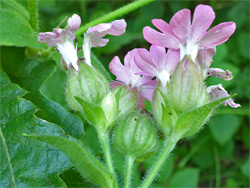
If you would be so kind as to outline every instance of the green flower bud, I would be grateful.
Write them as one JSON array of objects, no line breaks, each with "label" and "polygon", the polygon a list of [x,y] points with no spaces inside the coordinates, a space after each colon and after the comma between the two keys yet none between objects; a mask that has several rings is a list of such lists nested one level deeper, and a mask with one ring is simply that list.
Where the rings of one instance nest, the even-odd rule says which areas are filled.
[{"label": "green flower bud", "polygon": [[118,98],[119,104],[119,108],[118,117],[121,118],[125,117],[127,115],[131,112],[135,110],[136,107],[138,102],[137,99],[137,90],[135,89],[130,89],[126,86],[124,85],[122,85],[117,87],[112,91],[117,98]]},{"label": "green flower bud", "polygon": [[114,135],[113,140],[115,147],[118,151],[124,155],[127,155],[132,156],[140,160],[144,159],[154,152],[156,150],[158,143],[157,135],[156,135],[151,117],[147,116],[148,115],[141,114],[138,112],[132,112],[125,118],[117,128],[115,131]]},{"label": "green flower bud", "polygon": [[172,78],[170,88],[170,97],[169,97],[172,105],[176,111],[181,112],[189,110],[203,105],[209,102],[209,97],[205,89],[205,87],[203,83],[203,77],[202,70],[199,65],[194,63],[191,58],[192,57],[187,56],[183,58],[183,59],[179,64],[176,69]]},{"label": "green flower bud", "polygon": [[104,112],[105,117],[108,125],[109,125],[114,121],[116,117],[117,109],[116,99],[113,93],[109,92],[111,93],[109,93],[102,99],[101,103],[101,107]]},{"label": "green flower bud", "polygon": [[68,76],[68,82],[66,95],[66,99],[69,106],[73,109],[77,111],[82,111],[82,107],[81,106],[75,98],[76,97],[82,98],[83,99],[87,102],[96,104],[100,104],[100,103],[104,96],[108,95],[107,94],[110,90],[108,82],[104,76],[103,74],[93,67],[90,66],[82,62],[79,66],[79,72],[75,71],[72,67],[69,71]]}]

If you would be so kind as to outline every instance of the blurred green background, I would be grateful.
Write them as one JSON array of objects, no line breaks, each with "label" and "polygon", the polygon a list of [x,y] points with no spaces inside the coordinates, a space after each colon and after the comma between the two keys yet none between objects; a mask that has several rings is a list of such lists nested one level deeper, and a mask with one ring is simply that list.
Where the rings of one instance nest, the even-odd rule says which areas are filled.
[{"label": "blurred green background", "polygon": [[[142,30],[144,26],[153,26],[150,21],[154,18],[160,18],[168,22],[175,12],[184,8],[187,8],[193,11],[198,4],[207,4],[212,6],[216,14],[216,18],[212,26],[228,21],[234,21],[238,27],[233,35],[225,44],[218,46],[212,67],[227,69],[233,72],[234,79],[230,81],[224,81],[218,78],[209,78],[206,84],[211,85],[221,83],[230,94],[238,93],[235,99],[236,103],[240,103],[242,107],[237,109],[233,109],[228,107],[221,107],[216,114],[203,129],[198,134],[179,143],[163,167],[152,187],[245,187],[249,187],[249,181],[250,175],[249,168],[250,164],[249,153],[249,96],[250,76],[249,72],[250,64],[249,46],[250,42],[249,35],[249,21],[250,17],[249,10],[249,1],[219,1],[213,0],[209,1],[156,1],[123,17],[127,23],[127,30],[125,34],[119,37],[109,36],[110,41],[106,47],[93,49],[93,51],[106,68],[114,56],[118,55],[123,63],[123,58],[126,53],[134,48],[143,47],[148,49],[150,45],[143,39]],[[130,2],[113,0],[107,1],[73,1],[39,0],[40,28],[41,32],[51,31],[55,27],[67,16],[77,13],[82,19],[82,25],[89,22],[94,19],[106,14]],[[42,85],[42,92],[51,99],[66,107],[66,102],[64,96],[66,84],[66,72],[62,70],[59,60],[60,56],[56,53],[52,56],[57,62],[58,66],[56,72]],[[60,175],[69,187],[91,187],[92,185],[85,182],[73,168]],[[153,156],[152,158],[142,163],[137,163],[133,175],[133,186],[139,185],[139,182],[157,156]],[[96,137],[96,142],[92,142],[96,136],[94,129],[91,127],[86,127],[86,134],[82,141],[88,143],[93,151],[97,154],[101,156],[101,150]],[[121,156],[114,154],[113,159],[118,169],[118,173],[122,176],[124,166],[124,162]],[[20,1],[25,5],[25,1]]]}]

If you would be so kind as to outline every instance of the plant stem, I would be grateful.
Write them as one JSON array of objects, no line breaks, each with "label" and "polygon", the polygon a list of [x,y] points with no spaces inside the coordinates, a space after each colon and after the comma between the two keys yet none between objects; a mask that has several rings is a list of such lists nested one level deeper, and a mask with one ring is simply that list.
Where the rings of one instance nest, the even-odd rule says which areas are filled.
[{"label": "plant stem", "polygon": [[82,35],[88,28],[96,25],[102,23],[108,22],[113,20],[121,16],[139,8],[151,2],[156,1],[154,0],[137,0],[116,10],[105,15],[90,22],[79,28],[77,32],[76,31],[76,36]]},{"label": "plant stem", "polygon": [[27,0],[28,5],[29,15],[31,27],[32,27],[34,31],[38,32],[39,31],[38,20],[38,13],[37,4],[37,0]]},{"label": "plant stem", "polygon": [[109,170],[114,176],[115,180],[114,178],[114,187],[118,187],[117,181],[114,169],[113,167],[111,153],[109,143],[109,138],[108,133],[99,132],[98,130],[99,139],[101,143],[103,149],[106,162],[107,166]]},{"label": "plant stem", "polygon": [[126,166],[125,177],[125,181],[124,188],[128,188],[130,187],[132,172],[133,165],[135,158],[135,157],[128,155],[130,156],[126,156]]},{"label": "plant stem", "polygon": [[216,174],[215,181],[215,187],[217,188],[221,187],[221,167],[219,158],[218,149],[216,145],[214,145],[213,148],[214,157],[215,161],[215,170]]},{"label": "plant stem", "polygon": [[146,178],[143,182],[141,186],[141,188],[148,188],[156,176],[161,167],[164,163],[168,156],[174,148],[179,139],[179,137],[170,136],[165,142],[163,147],[162,152],[159,157],[156,161],[148,174]]}]

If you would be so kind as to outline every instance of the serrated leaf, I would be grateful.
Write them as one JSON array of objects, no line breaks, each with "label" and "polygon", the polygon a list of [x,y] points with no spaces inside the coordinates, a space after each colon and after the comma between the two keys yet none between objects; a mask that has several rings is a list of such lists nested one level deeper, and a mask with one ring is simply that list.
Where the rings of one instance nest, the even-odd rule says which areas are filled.
[{"label": "serrated leaf", "polygon": [[212,136],[220,145],[223,145],[230,141],[238,129],[240,125],[240,120],[238,116],[231,114],[233,115],[218,115],[213,118],[212,119],[208,126]]},{"label": "serrated leaf", "polygon": [[12,0],[2,0],[0,6],[0,12],[1,16],[0,23],[0,29],[1,27],[0,34],[1,38],[0,39],[0,45],[11,46],[16,46],[23,47],[27,46],[35,48],[41,48],[46,47],[45,45],[38,43],[38,32],[35,32],[30,25],[27,15],[27,11],[18,3]]},{"label": "serrated leaf", "polygon": [[41,109],[37,114],[40,117],[47,120],[60,126],[64,129],[66,133],[78,138],[83,134],[83,125],[81,119],[77,115],[73,114],[68,111],[63,107],[57,103],[49,99],[40,92],[40,88],[43,83],[55,70],[55,63],[52,61],[45,61],[41,62],[37,60],[30,59],[26,59],[24,55],[24,48],[6,47],[2,47],[1,51],[2,53],[2,66],[4,70],[8,73],[12,81],[16,83],[29,92],[25,97],[26,98],[31,101]]},{"label": "serrated leaf", "polygon": [[181,187],[185,188],[187,187],[191,187],[193,188],[198,187],[199,179],[199,170],[195,168],[186,168],[186,169],[176,172],[170,182],[170,187]]},{"label": "serrated leaf", "polygon": [[49,134],[52,135],[62,135],[65,133],[57,126],[34,116],[34,113],[37,108],[30,102],[20,97],[24,96],[26,92],[18,86],[14,84],[12,84],[5,73],[1,71],[0,77],[1,83],[0,82],[1,94],[1,101],[0,106],[1,110],[0,119],[0,153],[1,157],[0,164],[0,187],[66,187],[63,181],[57,176],[72,165],[64,154],[60,151],[51,147],[46,144],[31,140],[23,137],[23,133]]},{"label": "serrated leaf", "polygon": [[95,126],[102,126],[102,128],[105,128],[106,124],[106,120],[105,115],[101,107],[98,105],[93,104],[88,102],[81,98],[77,97],[74,98],[79,102],[82,107],[84,114],[85,119],[91,124]]},{"label": "serrated leaf", "polygon": [[190,136],[199,130],[201,126],[205,124],[212,114],[213,110],[218,106],[224,101],[231,97],[226,97],[209,103],[200,107],[193,109],[187,112],[185,112],[178,117],[178,119],[176,123],[175,130],[174,132],[179,132],[184,135],[184,137]]},{"label": "serrated leaf", "polygon": [[25,135],[31,138],[45,142],[59,149],[65,153],[70,160],[73,165],[85,178],[91,182],[99,185],[102,187],[107,187],[107,188],[112,186],[114,178],[113,175],[106,170],[105,166],[98,161],[84,146],[80,145],[80,143],[73,139],[69,137],[68,139],[66,138],[56,136],[42,135]]}]

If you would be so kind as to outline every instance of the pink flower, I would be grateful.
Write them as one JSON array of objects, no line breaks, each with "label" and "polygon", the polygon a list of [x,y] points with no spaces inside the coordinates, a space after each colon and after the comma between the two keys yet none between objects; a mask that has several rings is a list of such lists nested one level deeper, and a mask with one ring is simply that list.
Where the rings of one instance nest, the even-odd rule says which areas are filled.
[{"label": "pink flower", "polygon": [[92,47],[101,47],[106,46],[109,41],[109,39],[104,39],[103,36],[104,38],[107,34],[117,36],[124,34],[126,29],[127,24],[126,23],[124,19],[120,19],[122,20],[116,20],[112,22],[108,23],[102,23],[88,29],[86,33],[84,33],[83,50],[85,60],[86,58],[86,63],[91,66],[91,62],[90,58],[91,50]]},{"label": "pink flower", "polygon": [[38,40],[40,43],[44,43],[47,44],[52,47],[56,47],[56,48],[62,56],[62,63],[64,63],[65,62],[67,67],[70,68],[71,64],[77,72],[79,70],[77,62],[78,60],[77,53],[77,49],[75,45],[74,47],[75,31],[80,27],[81,21],[80,17],[78,15],[74,14],[73,16],[68,19],[66,28],[65,29],[57,28],[54,29],[54,32],[51,32],[39,33]]},{"label": "pink flower", "polygon": [[232,73],[231,71],[227,70],[225,71],[219,68],[210,68],[211,65],[213,61],[212,58],[216,51],[215,46],[214,48],[208,49],[203,49],[199,50],[197,57],[197,60],[198,62],[201,66],[203,70],[203,78],[206,79],[206,78],[211,76],[218,77],[227,81],[231,80],[233,78]]},{"label": "pink flower", "polygon": [[160,46],[152,45],[150,48],[150,52],[145,49],[138,49],[138,56],[135,56],[135,62],[137,66],[141,69],[141,71],[135,74],[140,74],[146,76],[156,77],[157,79],[161,81],[162,86],[165,87],[168,81],[169,82],[170,81],[170,77],[172,76],[176,67],[179,62],[179,53],[178,51],[169,49],[167,55],[165,48]]},{"label": "pink flower", "polygon": [[207,31],[211,25],[215,17],[215,13],[211,7],[207,5],[198,5],[195,9],[193,17],[192,24],[191,23],[191,15],[190,10],[186,9],[181,10],[174,15],[171,19],[169,24],[164,21],[160,19],[156,19],[152,20],[153,25],[161,31],[161,33],[147,26],[143,30],[144,38],[152,44],[158,45],[175,50],[180,50],[180,61],[186,54],[191,56],[192,60],[195,61],[199,49],[203,49],[212,48],[223,43],[227,41],[230,36],[234,33],[236,26],[234,22],[225,22],[218,25]]},{"label": "pink flower", "polygon": [[137,55],[138,57],[138,51],[139,50],[135,49],[129,52],[128,52],[124,59],[124,65],[122,65],[120,60],[119,57],[115,56],[110,63],[109,67],[111,72],[116,76],[117,81],[113,81],[113,83],[111,83],[111,87],[114,88],[120,85],[124,85],[128,86],[131,90],[135,89],[138,93],[138,99],[139,103],[138,105],[139,107],[143,107],[145,105],[143,99],[147,100],[152,102],[153,93],[156,87],[156,80],[152,80],[153,76],[142,76],[135,74],[142,71],[135,65],[134,59]]},{"label": "pink flower", "polygon": [[[210,99],[213,101],[226,97],[230,96],[229,95],[227,91],[223,88],[221,84],[217,85],[211,86],[210,85],[207,89],[208,94],[210,95]],[[240,104],[233,103],[235,102],[230,98],[223,102],[223,103],[225,106],[228,105],[232,107],[232,108],[236,108],[240,107]]]}]

